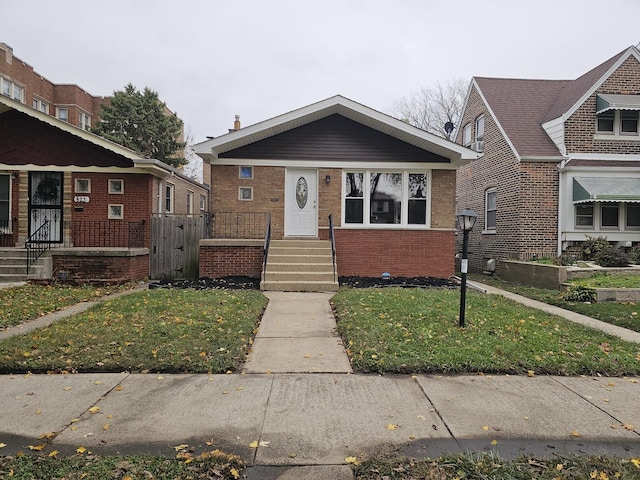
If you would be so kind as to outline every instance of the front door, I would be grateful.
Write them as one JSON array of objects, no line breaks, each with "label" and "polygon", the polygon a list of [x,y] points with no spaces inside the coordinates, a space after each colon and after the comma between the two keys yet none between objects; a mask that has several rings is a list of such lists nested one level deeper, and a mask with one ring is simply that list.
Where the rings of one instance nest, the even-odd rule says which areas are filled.
[{"label": "front door", "polygon": [[288,169],[286,177],[285,212],[285,236],[317,236],[317,170]]},{"label": "front door", "polygon": [[40,242],[51,242],[60,243],[62,240],[62,216],[63,194],[63,173],[59,172],[30,172],[29,177],[29,215],[30,219],[29,228],[29,236],[35,236],[34,240]]}]

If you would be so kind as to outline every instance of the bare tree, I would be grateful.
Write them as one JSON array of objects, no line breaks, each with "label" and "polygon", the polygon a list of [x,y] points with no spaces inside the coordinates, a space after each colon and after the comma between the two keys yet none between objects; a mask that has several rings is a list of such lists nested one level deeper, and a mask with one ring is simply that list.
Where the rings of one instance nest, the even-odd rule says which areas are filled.
[{"label": "bare tree", "polygon": [[184,174],[189,177],[197,181],[201,182],[205,181],[209,183],[210,179],[203,179],[203,174],[202,159],[194,151],[194,139],[190,127],[187,127],[187,131],[185,135],[186,138],[184,150],[184,157],[187,162],[182,168]]},{"label": "bare tree", "polygon": [[438,82],[434,87],[422,87],[419,92],[413,92],[407,97],[397,100],[391,108],[390,115],[412,125],[439,136],[452,140],[454,131],[447,132],[445,125],[449,122],[457,128],[467,89],[467,82],[459,78],[448,81],[444,86]]}]

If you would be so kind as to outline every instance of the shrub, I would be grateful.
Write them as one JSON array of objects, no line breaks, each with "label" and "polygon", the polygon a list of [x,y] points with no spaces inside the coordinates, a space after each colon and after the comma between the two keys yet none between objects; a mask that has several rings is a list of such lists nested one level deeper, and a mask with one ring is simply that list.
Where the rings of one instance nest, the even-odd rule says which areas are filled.
[{"label": "shrub", "polygon": [[581,286],[575,286],[563,294],[562,299],[569,302],[594,302],[596,298],[596,292],[592,288]]},{"label": "shrub", "polygon": [[630,260],[634,263],[640,265],[640,246],[637,246],[631,251],[630,256]]},{"label": "shrub", "polygon": [[555,264],[562,266],[569,266],[577,263],[577,260],[575,255],[571,254],[564,254],[559,257],[557,257],[554,261]]},{"label": "shrub", "polygon": [[625,267],[629,265],[629,257],[627,253],[623,250],[619,248],[609,247],[598,253],[595,259],[596,263],[601,266],[606,267]]},{"label": "shrub", "polygon": [[587,235],[586,239],[582,245],[582,260],[594,260],[600,252],[610,247],[610,245],[606,238],[607,237],[591,237]]}]

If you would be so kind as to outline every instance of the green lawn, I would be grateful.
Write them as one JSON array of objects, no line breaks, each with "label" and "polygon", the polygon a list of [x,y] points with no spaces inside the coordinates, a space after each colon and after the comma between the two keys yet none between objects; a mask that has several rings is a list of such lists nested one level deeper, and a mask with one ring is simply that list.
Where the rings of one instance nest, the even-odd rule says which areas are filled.
[{"label": "green lawn", "polygon": [[235,370],[244,359],[267,300],[260,292],[233,290],[175,290],[157,289],[131,294],[103,302],[87,311],[24,335],[9,338],[0,343],[0,372],[119,372],[123,371],[146,372],[165,372],[222,373]]},{"label": "green lawn", "polygon": [[2,313],[0,317],[0,330],[10,326],[20,324],[77,303],[97,299],[103,296],[133,288],[134,284],[129,284],[97,287],[89,285],[78,287],[57,284],[49,285],[26,284],[21,286],[0,289],[0,309]]},{"label": "green lawn", "polygon": [[640,275],[619,275],[597,274],[588,278],[580,279],[573,279],[570,283],[577,285],[593,288],[640,288]]},{"label": "green lawn", "polygon": [[611,302],[593,303],[589,304],[576,302],[566,302],[561,297],[563,293],[557,290],[535,288],[502,281],[497,277],[493,277],[477,274],[470,274],[468,279],[484,283],[533,299],[569,310],[615,325],[635,331],[640,333],[640,305],[634,302],[617,303]]},{"label": "green lawn", "polygon": [[459,291],[455,289],[418,289],[387,288],[383,289],[342,289],[332,299],[338,321],[338,330],[344,339],[354,369],[359,372],[420,373],[475,373],[585,375],[599,374],[616,376],[640,374],[640,346],[522,305],[499,296],[469,291],[467,298],[466,329],[458,328]]}]

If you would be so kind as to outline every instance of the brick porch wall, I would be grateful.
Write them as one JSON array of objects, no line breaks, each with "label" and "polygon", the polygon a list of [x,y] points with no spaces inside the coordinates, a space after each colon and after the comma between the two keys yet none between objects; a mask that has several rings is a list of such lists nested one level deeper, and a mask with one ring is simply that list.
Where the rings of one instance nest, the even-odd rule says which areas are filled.
[{"label": "brick porch wall", "polygon": [[229,276],[246,276],[254,278],[260,278],[262,270],[263,258],[263,242],[259,240],[202,240],[199,249],[199,277],[218,278]]},{"label": "brick porch wall", "polygon": [[116,250],[104,256],[98,252],[83,252],[77,251],[72,254],[52,253],[53,272],[52,279],[69,280],[78,283],[94,283],[98,282],[115,283],[144,280],[149,277],[149,253],[146,248],[139,251],[123,250],[120,256]]},{"label": "brick porch wall", "polygon": [[338,273],[341,276],[380,276],[387,271],[393,276],[426,276],[440,278],[447,278],[454,274],[454,251],[455,235],[454,231],[418,230],[381,230],[335,229]]}]

